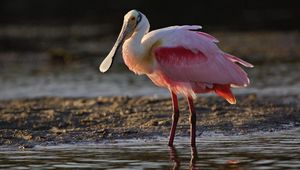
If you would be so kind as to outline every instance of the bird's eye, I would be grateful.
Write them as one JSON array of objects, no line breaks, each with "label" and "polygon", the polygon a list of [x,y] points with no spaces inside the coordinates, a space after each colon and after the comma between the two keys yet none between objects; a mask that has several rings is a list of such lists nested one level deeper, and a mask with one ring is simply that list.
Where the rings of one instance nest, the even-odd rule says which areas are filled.
[{"label": "bird's eye", "polygon": [[135,20],[135,17],[132,17],[131,19],[132,21]]}]

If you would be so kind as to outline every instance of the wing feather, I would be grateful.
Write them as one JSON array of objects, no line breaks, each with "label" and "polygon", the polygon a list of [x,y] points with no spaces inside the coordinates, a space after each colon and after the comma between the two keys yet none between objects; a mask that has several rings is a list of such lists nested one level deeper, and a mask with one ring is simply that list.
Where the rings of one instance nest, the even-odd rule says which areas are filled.
[{"label": "wing feather", "polygon": [[232,56],[221,51],[216,45],[217,39],[205,33],[201,33],[193,31],[187,25],[182,27],[174,27],[173,29],[169,28],[166,30],[161,32],[156,36],[160,35],[161,45],[154,49],[154,54],[159,68],[171,79],[180,82],[198,82],[218,84],[231,84],[237,86],[245,86],[249,84],[249,80],[244,70],[234,63],[238,62],[246,66],[251,67],[252,65],[234,56]]}]

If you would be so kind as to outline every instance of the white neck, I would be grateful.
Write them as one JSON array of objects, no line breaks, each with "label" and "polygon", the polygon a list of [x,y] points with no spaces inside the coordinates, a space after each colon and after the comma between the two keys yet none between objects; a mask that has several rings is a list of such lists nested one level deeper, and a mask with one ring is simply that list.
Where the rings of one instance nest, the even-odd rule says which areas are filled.
[{"label": "white neck", "polygon": [[142,39],[146,33],[148,33],[150,25],[149,24],[148,20],[146,18],[140,23],[141,25],[137,29],[132,35],[130,38],[125,41],[126,47],[129,48],[130,52],[131,53],[133,57],[138,57],[136,58],[142,57],[144,56],[145,48],[142,44]]}]

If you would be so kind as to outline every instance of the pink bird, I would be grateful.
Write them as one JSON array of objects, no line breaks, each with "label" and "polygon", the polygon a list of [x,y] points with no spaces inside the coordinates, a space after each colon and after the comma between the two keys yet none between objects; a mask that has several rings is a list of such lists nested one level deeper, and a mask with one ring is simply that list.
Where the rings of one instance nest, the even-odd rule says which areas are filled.
[{"label": "pink bird", "polygon": [[196,93],[201,93],[214,92],[218,95],[224,98],[231,104],[235,104],[236,100],[231,91],[231,87],[244,87],[249,84],[249,80],[245,71],[239,67],[236,63],[249,67],[253,67],[253,65],[241,59],[220,50],[216,44],[218,40],[212,36],[206,33],[198,31],[202,27],[197,25],[172,26],[156,30],[149,32],[150,25],[145,15],[136,10],[130,10],[124,17],[122,29],[114,46],[106,58],[104,59],[99,68],[101,72],[106,72],[111,66],[115,55],[120,46],[122,46],[122,52],[124,61],[130,70],[139,75],[146,75],[158,86],[168,88],[171,94],[173,107],[172,124],[168,145],[173,146],[174,137],[179,115],[177,94],[182,94],[187,98],[190,114],[190,138],[191,146],[195,148],[196,136],[196,115],[193,103],[193,99]]}]

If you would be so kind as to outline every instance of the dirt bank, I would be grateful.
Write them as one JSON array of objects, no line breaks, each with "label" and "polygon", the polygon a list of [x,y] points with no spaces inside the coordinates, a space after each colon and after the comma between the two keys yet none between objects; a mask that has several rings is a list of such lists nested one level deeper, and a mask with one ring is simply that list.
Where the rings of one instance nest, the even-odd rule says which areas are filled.
[{"label": "dirt bank", "polygon": [[[172,108],[170,99],[149,97],[110,97],[88,98],[52,98],[45,98],[9,100],[0,101],[0,145],[6,145],[26,147],[31,147],[37,144],[45,145],[63,143],[90,142],[101,142],[105,140],[124,138],[151,138],[157,136],[167,136],[171,125],[171,118]],[[292,128],[300,125],[300,96],[288,96],[266,97],[252,95],[237,96],[238,100],[238,104],[232,105],[217,97],[199,97],[195,102],[197,114],[197,135],[200,136],[202,132],[211,132],[222,133],[226,135],[250,133],[260,131],[273,131]],[[179,120],[177,134],[183,136],[188,135],[189,131],[188,120],[188,108],[185,100],[180,99],[180,103],[181,116]]]}]

